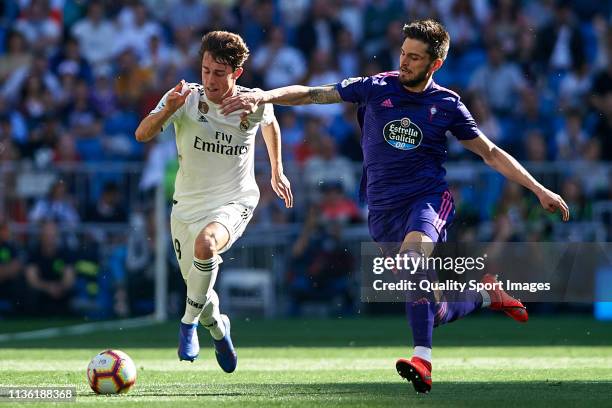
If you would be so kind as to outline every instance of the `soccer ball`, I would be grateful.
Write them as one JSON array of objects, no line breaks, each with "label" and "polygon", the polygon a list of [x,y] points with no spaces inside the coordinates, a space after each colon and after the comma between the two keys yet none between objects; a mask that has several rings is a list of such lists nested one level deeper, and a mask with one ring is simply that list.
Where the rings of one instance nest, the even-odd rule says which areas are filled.
[{"label": "soccer ball", "polygon": [[110,394],[125,393],[129,391],[135,383],[137,375],[137,370],[131,358],[124,352],[117,350],[105,350],[96,355],[90,362],[87,369],[87,376],[90,387],[96,394]]}]

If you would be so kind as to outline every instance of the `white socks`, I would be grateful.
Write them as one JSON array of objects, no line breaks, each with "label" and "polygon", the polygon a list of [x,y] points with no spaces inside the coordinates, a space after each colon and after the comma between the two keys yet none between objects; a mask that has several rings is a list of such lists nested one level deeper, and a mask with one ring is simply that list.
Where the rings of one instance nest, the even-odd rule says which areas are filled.
[{"label": "white socks", "polygon": [[221,321],[219,307],[219,300],[217,295],[213,288],[215,283],[221,258],[217,256],[210,259],[202,260],[194,257],[186,282],[187,286],[187,295],[185,313],[181,321],[187,324],[195,324],[199,321],[210,331],[213,338],[219,340],[225,336],[225,328]]},{"label": "white socks", "polygon": [[484,308],[489,307],[491,304],[491,299],[489,293],[485,290],[483,289],[478,292],[481,294],[483,300],[482,305],[481,307]]},{"label": "white socks", "polygon": [[415,356],[427,361],[431,363],[432,359],[432,349],[430,348],[419,346],[415,346],[414,349],[413,356]]},{"label": "white socks", "polygon": [[202,325],[209,330],[212,337],[216,340],[221,340],[225,335],[225,326],[221,319],[219,307],[219,301],[217,293],[212,288],[209,292],[209,298],[202,311],[199,320]]},{"label": "white socks", "polygon": [[201,260],[194,257],[186,280],[187,290],[186,308],[185,313],[181,321],[186,324],[196,324],[204,307],[207,302],[209,290],[214,286],[218,270],[218,257],[205,260]]}]

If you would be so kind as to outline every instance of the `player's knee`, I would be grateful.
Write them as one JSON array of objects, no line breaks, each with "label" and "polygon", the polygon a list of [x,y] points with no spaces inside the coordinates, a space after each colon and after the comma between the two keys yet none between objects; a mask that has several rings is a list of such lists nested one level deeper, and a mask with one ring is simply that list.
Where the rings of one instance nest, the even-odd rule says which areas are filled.
[{"label": "player's knee", "polygon": [[217,241],[216,237],[211,232],[204,231],[199,234],[195,242],[194,253],[195,257],[199,259],[210,259],[216,256]]}]

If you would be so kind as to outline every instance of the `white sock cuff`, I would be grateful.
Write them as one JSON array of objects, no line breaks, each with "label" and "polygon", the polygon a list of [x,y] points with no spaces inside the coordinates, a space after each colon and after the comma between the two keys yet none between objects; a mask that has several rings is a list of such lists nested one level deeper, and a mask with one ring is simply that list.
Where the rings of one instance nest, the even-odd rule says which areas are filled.
[{"label": "white sock cuff", "polygon": [[425,347],[421,346],[415,346],[413,355],[427,361],[431,363],[432,359],[432,349],[430,348]]},{"label": "white sock cuff", "polygon": [[484,308],[489,307],[491,304],[491,299],[489,293],[485,290],[483,289],[479,291],[479,292],[483,300],[482,301],[482,306],[480,307]]}]

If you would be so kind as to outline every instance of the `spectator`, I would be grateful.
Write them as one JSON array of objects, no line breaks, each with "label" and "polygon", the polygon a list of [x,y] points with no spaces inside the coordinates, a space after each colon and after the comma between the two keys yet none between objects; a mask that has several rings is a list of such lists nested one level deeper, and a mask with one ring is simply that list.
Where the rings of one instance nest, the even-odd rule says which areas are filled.
[{"label": "spectator", "polygon": [[115,90],[120,102],[126,107],[131,107],[135,109],[140,105],[142,96],[154,85],[153,80],[153,73],[151,69],[139,66],[136,53],[131,49],[127,49],[119,55],[118,62],[118,70],[115,81]]},{"label": "spectator", "polygon": [[362,218],[359,209],[355,203],[350,198],[346,196],[341,183],[332,181],[330,182],[325,182],[320,185],[320,190],[322,194],[320,202],[320,216],[322,221],[326,223],[357,224]]},{"label": "spectator", "polygon": [[[309,66],[309,70],[303,82],[308,86],[319,86],[322,84],[329,84],[339,82],[340,75],[336,68],[332,59],[332,55],[325,51],[318,50],[313,53]],[[297,112],[304,115],[310,115],[322,118],[325,123],[329,123],[336,115],[342,113],[342,108],[340,104],[320,104],[318,105],[305,105],[293,107]]]},{"label": "spectator", "polygon": [[119,187],[116,182],[107,182],[104,186],[101,194],[96,204],[88,208],[85,219],[86,222],[105,223],[109,222],[120,223],[127,223],[127,213],[123,203],[123,201]]},{"label": "spectator", "polygon": [[71,74],[90,83],[92,82],[93,76],[90,64],[81,54],[78,41],[72,37],[68,37],[65,41],[62,48],[55,54],[51,60],[51,69],[57,76],[61,76],[67,73]]},{"label": "spectator", "polygon": [[101,255],[101,248],[91,234],[86,232],[82,235],[78,249],[74,254],[73,261],[73,266],[75,277],[73,308],[75,312],[87,318],[93,318],[97,319],[113,317],[117,311],[125,310],[127,305],[121,305],[116,301],[127,300],[116,296],[120,290],[113,278],[102,264]]},{"label": "spectator", "polygon": [[590,203],[585,196],[580,183],[576,179],[568,178],[563,182],[561,195],[562,195],[568,205],[574,221],[587,221],[591,219],[592,212]]},{"label": "spectator", "polygon": [[337,51],[336,56],[339,74],[343,78],[353,77],[360,75],[360,58],[352,35],[350,31],[343,29],[338,34]]},{"label": "spectator", "polygon": [[268,41],[263,44],[253,56],[252,66],[264,79],[264,85],[266,89],[276,88],[289,85],[300,81],[306,73],[306,65],[304,59],[299,51],[285,43],[285,37],[283,29],[279,27],[273,27],[269,33]]},{"label": "spectator", "polygon": [[[148,41],[148,46],[145,51],[144,56],[142,59],[141,66],[149,69],[153,71],[154,75],[163,72],[169,65],[173,64],[171,48],[165,45],[162,41],[159,35],[155,34],[150,37]],[[160,83],[157,79],[155,82]]]},{"label": "spectator", "polygon": [[612,27],[610,27],[607,32],[605,49],[609,63],[599,70],[594,76],[591,89],[591,101],[593,105],[597,110],[602,111],[604,110],[604,101],[607,94],[612,93]]},{"label": "spectator", "polygon": [[612,27],[610,27],[604,15],[599,14],[593,17],[592,23],[592,27],[595,33],[597,43],[595,59],[593,63],[595,69],[599,70],[607,68],[612,62],[612,55],[610,52],[610,41],[612,41]]},{"label": "spectator", "polygon": [[61,244],[61,239],[56,224],[48,219],[41,224],[40,240],[33,248],[30,253],[25,272],[26,280],[31,292],[28,296],[29,312],[39,315],[51,315],[58,316],[71,314],[71,303],[75,281],[75,274],[72,262],[73,255]]},{"label": "spectator", "polygon": [[210,15],[208,12],[208,4],[199,0],[174,0],[167,9],[166,17],[170,26],[174,32],[186,28],[192,31],[198,32],[202,32],[209,22]]},{"label": "spectator", "polygon": [[520,229],[524,227],[524,220],[528,214],[530,206],[530,201],[524,195],[520,185],[513,182],[506,182],[502,194],[497,203],[497,207],[494,213],[494,217],[497,217],[501,215],[507,216],[509,222],[515,225]]},{"label": "spectator", "polygon": [[110,116],[118,110],[118,104],[117,97],[114,90],[112,80],[108,71],[101,69],[96,72],[95,77],[94,85],[91,91],[91,102],[95,111],[105,118]]},{"label": "spectator", "polygon": [[521,9],[521,3],[511,0],[499,0],[493,9],[491,15],[484,27],[483,35],[491,44],[495,44],[504,55],[509,56],[514,56],[518,50],[518,44],[520,33],[528,29],[526,20]]},{"label": "spectator", "polygon": [[24,144],[26,141],[28,129],[25,119],[22,113],[9,104],[9,103],[5,98],[0,95],[0,118],[8,122],[6,126],[10,126],[10,131],[6,132],[19,144]]},{"label": "spectator", "polygon": [[[360,143],[361,134],[358,123],[356,119],[358,106],[355,104],[343,104],[343,110],[342,114],[335,116],[328,128],[329,132],[338,148],[339,154],[354,162],[361,162],[363,158]],[[283,132],[283,138],[285,137]]]},{"label": "spectator", "polygon": [[297,116],[295,110],[289,108],[278,115],[280,126],[282,130],[282,151],[284,160],[288,162],[294,162],[296,159],[295,155],[299,145],[303,141],[304,129]]},{"label": "spectator", "polygon": [[[538,94],[534,89],[528,88],[521,94],[521,103],[516,107],[517,111],[515,113],[513,127],[511,130],[511,139],[506,139],[508,144],[514,144],[519,140],[524,140],[527,134],[534,131],[542,136],[547,150],[546,155],[548,157],[548,151],[554,151],[554,143],[553,120],[544,110]],[[546,141],[550,142],[547,145]]]},{"label": "spectator", "polygon": [[470,109],[481,131],[490,139],[496,143],[500,141],[503,136],[500,124],[496,117],[492,113],[489,106],[484,98],[478,94],[473,94],[470,103]]},{"label": "spectator", "polygon": [[17,21],[15,28],[24,35],[32,48],[40,51],[53,52],[61,37],[61,28],[59,23],[51,17],[47,0],[31,0],[24,12],[23,17]]},{"label": "spectator", "polygon": [[62,89],[58,79],[49,69],[47,57],[43,54],[38,53],[33,55],[31,64],[17,69],[10,75],[4,84],[1,91],[1,95],[13,103],[18,102],[22,100],[22,91],[24,87],[24,83],[31,77],[39,77],[43,83],[45,88],[50,92],[54,99],[60,99],[62,95]]},{"label": "spectator", "polygon": [[582,126],[582,118],[581,113],[577,110],[571,110],[565,113],[565,119],[563,128],[558,131],[556,135],[556,143],[558,151],[558,158],[565,160],[578,160],[584,157],[586,146],[588,141],[588,137]]},{"label": "spectator", "polygon": [[600,143],[602,155],[601,158],[606,161],[612,161],[612,91],[606,94],[601,100],[602,115],[599,116],[595,127],[594,134]]},{"label": "spectator", "polygon": [[537,51],[535,55],[539,60],[540,64],[549,72],[569,70],[573,66],[580,66],[585,60],[583,39],[569,0],[558,0],[555,8],[553,21],[541,29],[537,35],[538,40]]},{"label": "spectator", "polygon": [[[444,19],[445,25],[450,36],[453,40],[453,55],[460,55],[473,46],[479,39],[479,26],[474,9],[473,2],[469,0],[457,0],[453,2],[450,14]],[[496,28],[501,29],[498,25]]]},{"label": "spectator", "polygon": [[338,156],[335,143],[328,135],[322,135],[315,154],[306,161],[304,168],[304,176],[307,184],[314,192],[325,183],[337,183],[341,185],[343,190],[351,196],[355,194],[355,178],[352,164],[344,157]]},{"label": "spectator", "polygon": [[65,163],[69,164],[76,163],[80,161],[80,157],[77,150],[75,138],[69,133],[65,133],[60,137],[54,150],[53,161],[55,163]]},{"label": "spectator", "polygon": [[74,98],[66,111],[68,129],[76,136],[80,138],[95,137],[97,130],[95,124],[97,117],[99,116],[95,109],[90,96],[89,85],[83,80],[79,80],[75,88]]},{"label": "spectator", "polygon": [[398,17],[398,11],[402,10],[402,6],[399,0],[373,0],[366,5],[363,16],[364,38],[365,42],[364,46],[367,54],[375,54],[379,52],[384,42],[385,35],[387,32],[387,27]]},{"label": "spectator", "polygon": [[28,219],[29,222],[36,223],[46,220],[55,222],[61,227],[75,227],[79,222],[79,216],[74,206],[71,198],[67,195],[65,183],[60,179],[51,186],[50,191],[47,197],[38,200],[30,212]]},{"label": "spectator", "polygon": [[116,37],[116,46],[114,50],[114,55],[122,54],[129,49],[134,50],[137,59],[144,58],[147,54],[147,50],[149,46],[151,38],[155,36],[161,39],[162,33],[161,27],[156,21],[148,19],[148,12],[146,8],[142,3],[136,2],[132,7],[124,9],[124,13],[119,18],[121,22],[117,28]]},{"label": "spectator", "polygon": [[[207,25],[203,31],[205,32],[217,30],[224,30],[235,31],[237,26],[236,20],[230,11],[228,7],[224,5],[222,1],[215,1],[213,2],[209,2],[209,15],[207,21]],[[264,7],[258,9],[264,16],[268,10],[260,10]],[[271,25],[265,27],[268,29],[272,27]]]},{"label": "spectator", "polygon": [[0,316],[14,315],[23,306],[20,298],[23,294],[23,254],[21,249],[15,241],[11,240],[11,232],[7,219],[0,219]]},{"label": "spectator", "polygon": [[[390,71],[397,70],[398,68],[397,50],[402,47],[404,40],[402,29],[404,23],[400,21],[396,20],[390,23],[386,32],[386,38],[379,51],[376,55],[376,59],[380,66],[382,71]],[[354,72],[347,75],[343,75],[343,77],[350,77],[363,74],[360,72]]]},{"label": "spectator", "polygon": [[299,316],[302,312],[303,304],[308,301],[322,302],[328,306],[337,305],[346,313],[350,313],[353,303],[350,287],[350,276],[352,272],[354,261],[353,254],[342,244],[342,224],[338,222],[332,222],[325,224],[319,218],[316,206],[312,206],[309,211],[300,236],[293,246],[290,264],[289,286],[291,297],[290,315]]},{"label": "spectator", "polygon": [[113,24],[105,18],[104,2],[96,1],[91,1],[88,6],[86,17],[75,24],[72,28],[72,35],[77,38],[80,48],[81,54],[94,66],[99,66],[109,62],[113,55],[117,37],[116,30]]},{"label": "spectator", "polygon": [[591,75],[588,64],[584,60],[576,66],[573,66],[570,72],[561,80],[559,88],[559,106],[561,110],[570,109],[577,109],[582,107],[583,103],[591,88]]},{"label": "spectator", "polygon": [[256,225],[270,227],[278,226],[288,223],[288,214],[282,202],[273,190],[267,172],[262,172],[256,176],[257,181],[260,191],[260,197],[258,205],[254,213],[251,223]]},{"label": "spectator", "polygon": [[488,60],[486,64],[476,69],[471,78],[468,89],[472,92],[476,92],[483,96],[495,114],[504,116],[509,114],[515,106],[515,101],[518,95],[526,89],[527,85],[517,65],[511,62],[506,62],[500,43],[496,43],[489,46],[487,49]]},{"label": "spectator", "polygon": [[13,72],[18,68],[22,67],[25,68],[29,67],[32,59],[32,55],[28,48],[28,45],[23,34],[18,31],[11,31],[8,35],[6,41],[6,53],[0,56],[0,83],[4,82],[9,76]]},{"label": "spectator", "polygon": [[329,54],[334,52],[334,48],[337,43],[337,36],[342,28],[341,24],[332,14],[332,6],[328,0],[313,0],[310,12],[304,19],[302,23],[297,27],[295,45],[303,53],[307,60],[313,62],[311,59],[316,50]]},{"label": "spectator", "polygon": [[[195,66],[199,66],[201,62],[199,55],[199,48],[197,42],[193,41],[194,31],[187,27],[181,27],[174,31],[174,47],[170,49],[170,59],[172,63],[181,73],[179,74],[180,78],[188,78],[192,77],[192,74],[188,73]],[[171,83],[175,83],[178,81],[174,81]],[[199,74],[199,68],[197,72]]]},{"label": "spectator", "polygon": [[532,162],[542,162],[546,161],[548,157],[547,148],[544,136],[538,129],[532,129],[525,134],[524,144],[525,156],[525,160]]},{"label": "spectator", "polygon": [[302,142],[297,145],[295,149],[295,158],[298,165],[303,167],[307,161],[318,152],[320,148],[319,146],[321,142],[321,135],[323,132],[323,126],[320,119],[314,116],[306,116],[304,122],[304,133]]},{"label": "spectator", "polygon": [[46,113],[39,119],[40,124],[36,124],[36,127],[32,129],[26,144],[22,146],[22,150],[24,157],[31,158],[36,166],[40,168],[48,167],[51,163],[53,158],[53,152],[63,130],[58,117]]}]

